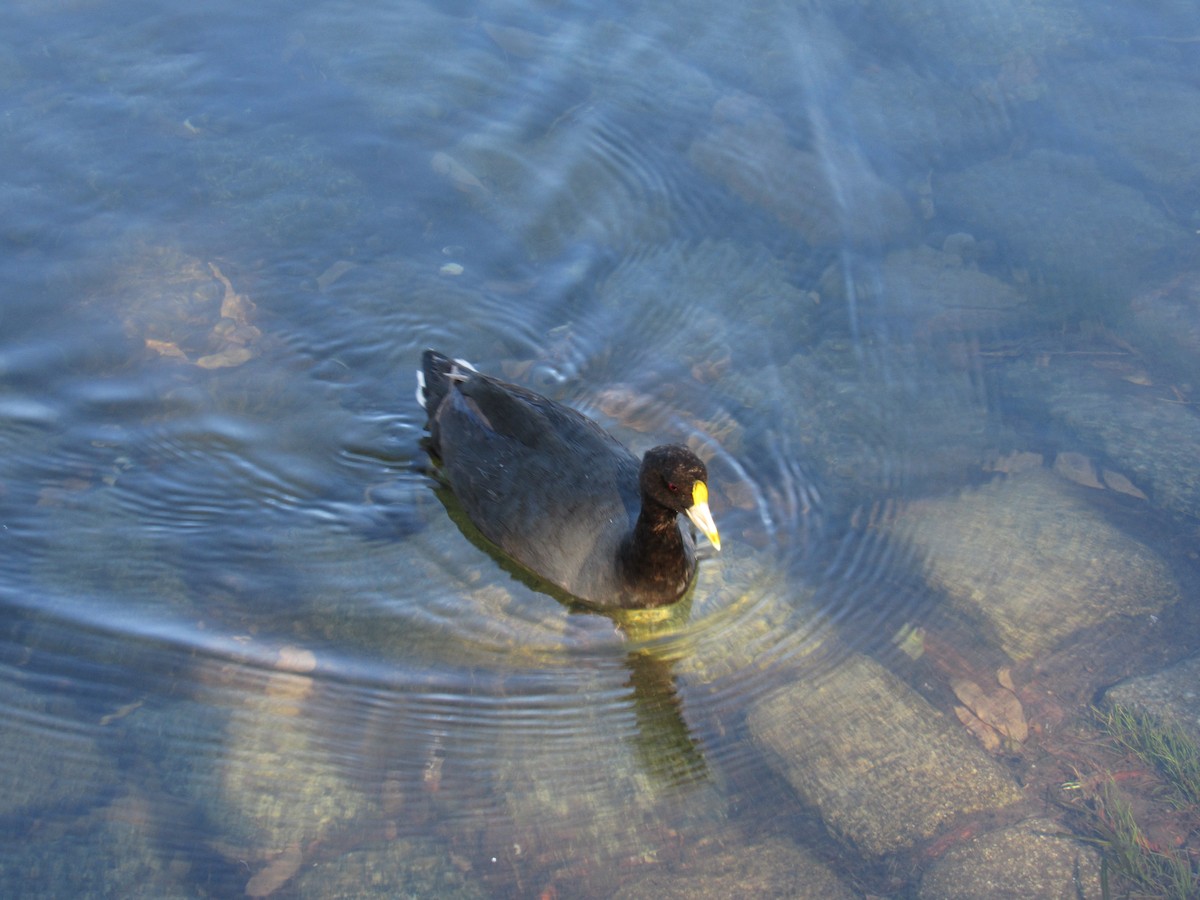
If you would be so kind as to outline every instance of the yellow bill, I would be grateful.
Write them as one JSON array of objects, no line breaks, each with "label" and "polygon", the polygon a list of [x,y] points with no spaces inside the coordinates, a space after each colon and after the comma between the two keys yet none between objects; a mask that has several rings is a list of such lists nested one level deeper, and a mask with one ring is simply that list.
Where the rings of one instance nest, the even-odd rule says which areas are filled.
[{"label": "yellow bill", "polygon": [[720,538],[708,504],[708,490],[706,484],[698,480],[694,485],[692,494],[693,504],[685,513],[692,522],[706,537],[716,550],[720,551]]}]

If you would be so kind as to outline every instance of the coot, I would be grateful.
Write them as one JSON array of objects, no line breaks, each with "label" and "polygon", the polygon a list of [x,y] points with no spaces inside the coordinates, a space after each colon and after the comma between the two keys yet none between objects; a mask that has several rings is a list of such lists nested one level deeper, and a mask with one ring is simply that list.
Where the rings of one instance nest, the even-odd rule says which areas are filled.
[{"label": "coot", "polygon": [[585,603],[598,608],[648,608],[672,604],[686,592],[697,570],[692,529],[677,516],[683,512],[719,551],[719,536],[708,506],[707,468],[688,448],[672,444],[651,448],[641,461],[589,417],[539,394],[478,372],[469,364],[427,349],[418,376],[417,399],[428,412],[429,450],[440,463],[440,472],[479,531],[518,563]]}]

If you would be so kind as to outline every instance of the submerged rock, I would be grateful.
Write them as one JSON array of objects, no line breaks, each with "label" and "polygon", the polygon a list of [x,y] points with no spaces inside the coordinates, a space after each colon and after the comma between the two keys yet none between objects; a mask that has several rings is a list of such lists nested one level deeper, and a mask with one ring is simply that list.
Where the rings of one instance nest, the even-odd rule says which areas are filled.
[{"label": "submerged rock", "polygon": [[892,40],[901,41],[932,70],[946,64],[968,68],[1000,65],[1014,55],[1043,55],[1090,36],[1090,28],[1079,11],[1069,4],[1044,4],[1034,0],[996,0],[985,6],[963,6],[947,0],[921,0],[915,3],[902,0],[883,0],[877,7],[877,14],[886,18],[875,26]]},{"label": "submerged rock", "polygon": [[1075,900],[1079,897],[1099,897],[1103,895],[1098,854],[1092,848],[1062,833],[1063,827],[1052,819],[1034,819],[984,834],[952,848],[926,871],[920,883],[919,900],[989,900],[996,897],[1035,897],[1047,900]]},{"label": "submerged rock", "polygon": [[146,821],[135,811],[133,820],[129,820],[130,811],[115,803],[106,813],[107,818],[73,828],[52,838],[43,826],[41,839],[26,841],[6,840],[3,863],[0,867],[0,894],[9,897],[70,897],[79,900],[119,897],[138,900],[181,900],[197,896],[198,886],[184,882],[190,865],[181,855],[172,861],[162,856]]},{"label": "submerged rock", "polygon": [[1195,464],[1200,455],[1200,416],[1168,385],[1155,385],[1137,369],[1113,368],[1068,354],[1051,355],[1046,365],[1028,364],[1010,366],[1005,372],[1005,389],[1019,403],[1028,399],[1045,407],[1049,416],[1065,427],[1084,448],[1089,449],[1130,480],[1132,485],[1149,496],[1152,504],[1190,523],[1200,518],[1200,469]]},{"label": "submerged rock", "polygon": [[1181,214],[1189,208],[1179,202],[1185,198],[1194,202],[1200,179],[1200,160],[1195,152],[1196,136],[1200,131],[1200,90],[1188,74],[1170,72],[1158,61],[1148,61],[1136,54],[1067,66],[1057,71],[1045,96],[1049,105],[1079,136],[1092,142],[1092,152],[1101,158],[1134,168],[1142,178],[1171,192],[1170,204]]},{"label": "submerged rock", "polygon": [[1080,495],[1080,489],[1041,469],[1022,472],[946,499],[918,501],[905,507],[890,528],[895,538],[910,543],[924,562],[927,580],[966,613],[987,626],[1006,653],[1019,661],[1053,649],[1075,632],[1113,617],[1155,613],[1180,599],[1179,589],[1167,564],[1156,552],[1115,528]]},{"label": "submerged rock", "polygon": [[119,320],[125,336],[144,345],[148,355],[210,369],[235,367],[259,355],[262,332],[255,324],[257,313],[255,303],[244,293],[239,292],[217,263],[198,260],[176,246],[148,244],[136,247],[115,265],[111,285],[89,300],[89,307]]},{"label": "submerged rock", "polygon": [[1149,713],[1163,720],[1177,724],[1200,744],[1200,693],[1196,690],[1200,681],[1200,655],[1195,655],[1155,673],[1128,679],[1105,691],[1105,703],[1125,706]]},{"label": "submerged rock", "polygon": [[1095,316],[1121,308],[1163,261],[1188,251],[1193,238],[1139,191],[1106,177],[1091,159],[1041,149],[1022,157],[993,160],[935,179],[933,187],[939,216],[952,227],[1002,242],[1012,253],[1012,266],[1026,266],[1039,293],[1055,308],[1045,310],[1065,317],[1082,314]]},{"label": "submerged rock", "polygon": [[252,128],[237,128],[232,122],[225,125],[222,133],[207,134],[187,145],[200,179],[197,191],[218,212],[228,244],[258,246],[266,242],[276,247],[321,246],[331,225],[350,231],[369,197],[368,189],[353,172],[343,167],[316,139],[297,135],[293,123],[280,124],[258,124]]},{"label": "submerged rock", "polygon": [[102,754],[94,739],[74,720],[78,715],[73,705],[56,698],[41,695],[5,680],[3,709],[5,725],[0,731],[0,758],[3,762],[0,777],[0,817],[43,817],[65,808],[79,809],[93,804],[116,787],[118,775],[114,761]]},{"label": "submerged rock", "polygon": [[1194,269],[1178,275],[1168,283],[1140,293],[1131,303],[1126,327],[1131,343],[1142,349],[1148,361],[1167,376],[1191,385],[1200,384],[1200,271]]},{"label": "submerged rock", "polygon": [[847,148],[822,153],[792,145],[786,126],[764,101],[740,94],[720,100],[713,109],[713,126],[692,144],[687,154],[693,165],[747,203],[763,209],[814,247],[837,247],[846,242],[854,244],[889,244],[913,232],[916,223],[903,196],[874,172],[867,161]]},{"label": "submerged rock", "polygon": [[366,896],[389,897],[435,897],[450,900],[483,900],[490,894],[452,862],[449,852],[430,842],[417,839],[398,839],[377,848],[353,851],[308,868],[294,881],[295,896],[304,900],[353,900]]},{"label": "submerged rock", "polygon": [[[453,10],[437,6],[403,9],[372,0],[361,7],[362,15],[348,16],[336,9],[316,7],[297,12],[294,26],[302,39],[293,56],[299,62],[309,61],[342,92],[337,97],[349,95],[380,123],[433,123],[448,116],[483,109],[493,110],[504,101],[505,88],[514,71],[503,53],[471,36],[472,23],[453,15]],[[412,138],[393,141],[393,146],[407,144]]]},{"label": "submerged rock", "polygon": [[760,672],[786,659],[790,667],[822,649],[824,641],[832,636],[827,622],[815,605],[814,588],[790,582],[767,556],[734,550],[717,571],[715,565],[701,572],[706,578],[693,606],[690,625],[679,635],[678,647],[665,650],[677,658],[674,671],[696,684],[715,684],[753,672]]},{"label": "submerged rock", "polygon": [[944,488],[957,476],[965,484],[997,441],[999,427],[988,412],[972,373],[942,366],[926,350],[833,338],[822,341],[810,354],[798,354],[776,371],[777,393],[791,402],[780,406],[776,418],[782,433],[799,436],[796,440],[829,509],[850,511],[862,503],[898,492]]},{"label": "submerged rock", "polygon": [[[701,756],[687,746],[686,724],[678,718],[674,734],[670,726],[672,698],[666,693],[670,672],[663,670],[656,677],[653,665],[647,678],[637,671],[630,671],[630,709],[594,702],[606,690],[600,671],[593,678],[578,678],[573,696],[591,697],[577,708],[556,713],[553,731],[533,736],[527,728],[509,727],[497,730],[490,743],[491,788],[501,804],[501,816],[462,818],[462,828],[484,830],[465,837],[465,846],[478,846],[514,871],[535,872],[540,860],[562,860],[556,868],[563,879],[580,878],[596,890],[620,876],[616,863],[628,874],[630,865],[656,863],[683,833],[691,840],[723,825],[725,803],[712,782]],[[460,815],[446,809],[445,814],[458,820]]]},{"label": "submerged rock", "polygon": [[694,862],[672,866],[669,871],[654,873],[625,886],[615,894],[613,900],[725,900],[730,897],[787,897],[796,900],[848,900],[858,895],[849,888],[824,864],[803,848],[782,840],[768,840],[761,843],[733,848]]},{"label": "submerged rock", "polygon": [[[318,664],[314,654],[301,647],[282,647],[265,668],[224,666],[205,673],[203,677],[228,681],[209,687],[203,703],[195,704],[195,718],[206,722],[199,730],[205,741],[213,741],[213,721],[225,718],[218,745],[185,761],[178,788],[205,812],[215,834],[214,846],[230,860],[242,860],[249,868],[245,889],[249,896],[268,896],[304,869],[308,854],[325,839],[341,837],[353,823],[378,820],[381,804],[377,785],[372,786],[360,756],[362,735],[361,710],[350,710],[324,687],[320,688],[311,673]],[[178,747],[191,722],[183,721],[169,724],[176,734],[171,746]]]},{"label": "submerged rock", "polygon": [[[645,33],[610,20],[582,29],[570,29],[529,47],[536,56],[498,74],[485,89],[460,97],[460,109],[476,106],[480,93],[502,93],[488,103],[485,121],[495,118],[495,110],[507,108],[506,114],[451,146],[439,147],[477,182],[469,198],[479,212],[524,246],[530,257],[538,260],[555,259],[582,242],[632,252],[669,238],[692,212],[687,167],[678,165],[678,148],[689,140],[692,126],[712,103],[716,92],[707,75],[647,40]],[[538,71],[539,91],[529,92],[531,70]],[[563,52],[570,53],[571,66],[560,66]]]},{"label": "submerged rock", "polygon": [[1038,309],[1026,295],[1011,285],[966,264],[960,255],[926,246],[896,251],[888,255],[878,270],[836,265],[822,277],[821,297],[831,297],[845,303],[847,290],[852,287],[862,317],[895,329],[911,330],[919,336],[968,334],[1014,328],[1038,319]]},{"label": "submerged rock", "polygon": [[886,156],[900,156],[917,171],[950,160],[961,159],[964,153],[1003,152],[1012,142],[1016,128],[1006,104],[980,91],[967,91],[958,80],[948,80],[908,66],[885,67],[877,62],[854,76],[840,97],[842,101],[828,112],[831,116],[844,122],[844,131],[855,136],[870,153]]},{"label": "submerged rock", "polygon": [[829,830],[867,855],[876,857],[907,850],[941,832],[962,815],[1012,805],[1023,796],[1015,783],[957,724],[936,710],[899,679],[868,657],[853,656],[814,683],[797,683],[778,689],[757,702],[748,718],[752,737],[770,752],[768,762],[784,776],[804,801],[816,807]]}]

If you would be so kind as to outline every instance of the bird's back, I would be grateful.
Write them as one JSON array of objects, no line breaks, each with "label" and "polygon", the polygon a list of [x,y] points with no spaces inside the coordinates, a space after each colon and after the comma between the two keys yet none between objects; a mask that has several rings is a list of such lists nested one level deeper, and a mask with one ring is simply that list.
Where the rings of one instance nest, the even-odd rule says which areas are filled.
[{"label": "bird's back", "polygon": [[579,598],[599,604],[609,604],[623,591],[616,560],[621,541],[632,529],[640,507],[638,488],[639,460],[598,425],[576,411],[527,390],[473,371],[444,368],[455,365],[444,357],[426,354],[424,379],[434,451],[440,456],[443,474],[473,523],[489,539],[521,564]]}]

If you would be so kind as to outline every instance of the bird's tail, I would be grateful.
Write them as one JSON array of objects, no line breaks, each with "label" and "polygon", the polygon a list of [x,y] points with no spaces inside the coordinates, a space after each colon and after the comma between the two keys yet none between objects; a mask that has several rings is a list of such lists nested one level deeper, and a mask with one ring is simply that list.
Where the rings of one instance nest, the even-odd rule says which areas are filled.
[{"label": "bird's tail", "polygon": [[423,352],[421,368],[417,373],[417,384],[416,399],[432,418],[448,393],[452,381],[465,379],[468,374],[476,371],[472,365],[464,360],[450,358],[430,348]]}]

